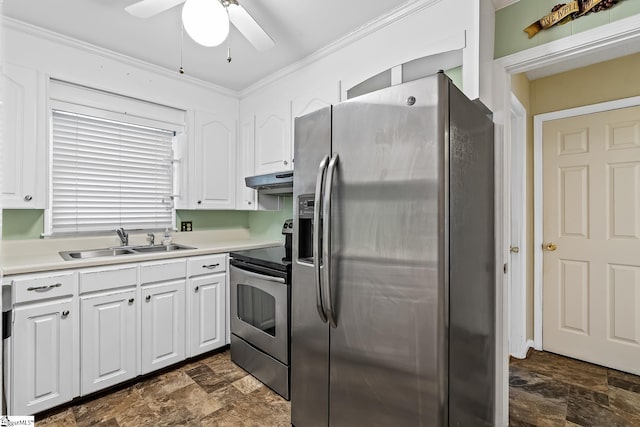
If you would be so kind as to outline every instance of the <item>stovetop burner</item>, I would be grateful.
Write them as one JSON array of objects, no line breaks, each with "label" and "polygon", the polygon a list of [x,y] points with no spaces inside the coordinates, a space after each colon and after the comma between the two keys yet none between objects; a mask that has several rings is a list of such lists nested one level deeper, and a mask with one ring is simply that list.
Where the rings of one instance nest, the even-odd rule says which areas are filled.
[{"label": "stovetop burner", "polygon": [[234,259],[242,261],[246,263],[253,264],[275,269],[281,271],[290,271],[291,267],[291,258],[286,256],[287,252],[284,246],[276,246],[278,247],[273,247],[236,251],[230,253],[230,256]]}]

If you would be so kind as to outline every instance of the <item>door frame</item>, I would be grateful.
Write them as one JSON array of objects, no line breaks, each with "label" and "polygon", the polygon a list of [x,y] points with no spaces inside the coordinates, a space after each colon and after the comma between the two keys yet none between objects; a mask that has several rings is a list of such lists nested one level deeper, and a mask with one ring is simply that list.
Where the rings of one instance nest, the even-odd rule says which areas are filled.
[{"label": "door frame", "polygon": [[543,216],[544,212],[543,199],[543,128],[544,122],[589,114],[630,107],[640,106],[640,96],[626,98],[542,114],[534,116],[534,237],[534,349],[543,351],[543,240]]},{"label": "door frame", "polygon": [[[509,320],[508,324],[509,336],[509,351],[511,356],[521,359],[525,358],[529,348],[533,343],[526,340],[527,322],[527,298],[526,265],[527,248],[526,211],[527,192],[526,185],[526,153],[527,131],[527,111],[515,95],[511,92],[510,99],[510,120],[512,140],[510,144],[505,147],[508,151],[505,155],[505,160],[509,168],[507,175],[510,179],[504,184],[508,191],[505,191],[505,198],[509,198],[509,203],[506,207],[509,213],[505,216],[509,219],[509,247],[516,239],[519,248],[518,259],[520,270],[517,278],[512,275],[514,269],[511,260],[512,255],[510,251],[508,274],[505,276],[509,307]],[[515,218],[511,208],[515,203],[524,217],[518,219],[521,223],[518,237],[513,236],[511,226]],[[519,196],[516,200],[513,196],[513,189],[519,190]],[[517,182],[521,185],[516,189],[512,184]],[[516,307],[516,311],[511,310]]]},{"label": "door frame", "polygon": [[598,62],[632,53],[629,45],[640,43],[640,13],[630,17],[500,58],[496,59],[485,68],[481,68],[481,72],[492,73],[492,83],[490,108],[494,111],[496,158],[496,252],[497,259],[496,302],[496,366],[495,415],[496,425],[508,427],[509,411],[509,357],[508,334],[509,308],[503,276],[498,273],[509,258],[509,219],[504,217],[506,203],[504,191],[504,182],[509,166],[509,160],[504,154],[506,146],[511,143],[509,116],[511,85],[511,75],[553,65],[565,66],[565,70],[577,67],[570,64],[579,64],[586,65],[585,58],[596,56]]}]

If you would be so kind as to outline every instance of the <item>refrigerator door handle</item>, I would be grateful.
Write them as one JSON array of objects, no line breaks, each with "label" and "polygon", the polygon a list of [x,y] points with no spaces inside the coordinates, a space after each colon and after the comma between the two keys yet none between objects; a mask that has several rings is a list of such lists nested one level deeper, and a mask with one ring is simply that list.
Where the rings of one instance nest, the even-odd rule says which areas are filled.
[{"label": "refrigerator door handle", "polygon": [[328,162],[329,162],[329,156],[325,156],[320,163],[318,168],[315,191],[314,204],[313,229],[313,254],[314,274],[316,294],[316,305],[318,313],[323,323],[327,323],[327,316],[324,309],[322,298],[322,286],[321,281],[320,258],[321,245],[320,244],[320,215],[322,192],[323,181]]},{"label": "refrigerator door handle", "polygon": [[327,170],[327,175],[325,181],[325,188],[322,206],[323,210],[323,259],[324,265],[323,272],[323,282],[325,289],[325,303],[328,320],[332,327],[337,327],[336,315],[333,306],[331,290],[331,224],[331,202],[333,187],[333,180],[335,169],[338,163],[339,156],[336,152],[330,160]]}]

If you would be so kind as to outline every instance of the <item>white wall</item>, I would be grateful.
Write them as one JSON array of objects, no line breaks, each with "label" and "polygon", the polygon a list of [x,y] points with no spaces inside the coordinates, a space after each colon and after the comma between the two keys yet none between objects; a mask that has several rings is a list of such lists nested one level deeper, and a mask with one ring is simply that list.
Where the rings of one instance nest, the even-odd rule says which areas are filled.
[{"label": "white wall", "polygon": [[182,109],[199,109],[226,115],[233,111],[237,116],[238,100],[235,92],[199,81],[190,77],[152,66],[141,61],[130,59],[67,37],[8,19],[4,17],[2,39],[4,44],[3,61],[28,68],[34,69],[53,78]]},{"label": "white wall", "polygon": [[[398,19],[392,17],[380,24],[376,31],[326,48],[295,65],[259,82],[241,93],[240,116],[245,117],[255,114],[269,105],[290,101],[306,93],[333,91],[337,102],[340,93],[380,72],[413,59],[450,50],[463,49],[463,88],[468,97],[474,99],[479,97],[480,92],[480,26],[481,0],[443,0],[418,2],[414,12]],[[492,52],[484,52],[485,56],[492,57]]]}]

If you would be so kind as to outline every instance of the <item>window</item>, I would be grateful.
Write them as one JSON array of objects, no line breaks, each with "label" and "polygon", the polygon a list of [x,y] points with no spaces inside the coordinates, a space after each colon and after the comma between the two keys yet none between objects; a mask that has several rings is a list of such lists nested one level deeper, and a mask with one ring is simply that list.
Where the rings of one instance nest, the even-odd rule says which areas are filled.
[{"label": "window", "polygon": [[[178,126],[117,111],[103,109],[111,97],[118,101],[135,102],[138,109],[144,106],[144,102],[84,89],[84,92],[101,101],[100,108],[55,100],[51,100],[51,148],[50,205],[46,217],[46,232],[53,235],[110,231],[120,227],[127,229],[161,229],[174,227],[175,163],[174,150]],[[56,82],[53,92],[69,94],[78,88],[70,86],[72,91],[63,91],[64,85]],[[160,107],[150,103],[150,112]]]}]

